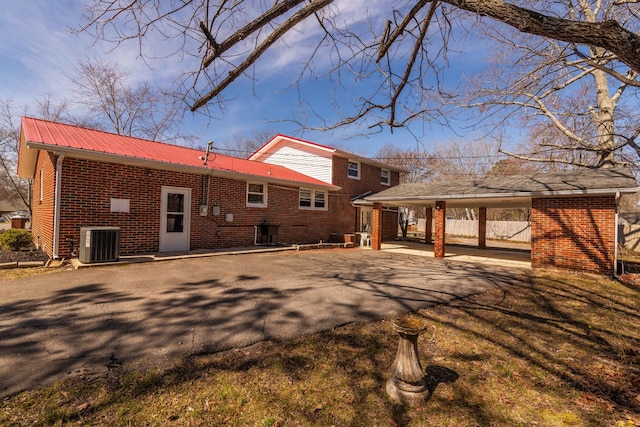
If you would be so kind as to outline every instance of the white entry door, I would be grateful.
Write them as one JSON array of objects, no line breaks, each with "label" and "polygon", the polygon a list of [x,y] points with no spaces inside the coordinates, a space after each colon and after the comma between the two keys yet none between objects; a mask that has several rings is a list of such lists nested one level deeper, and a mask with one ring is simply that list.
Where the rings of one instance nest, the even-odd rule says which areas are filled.
[{"label": "white entry door", "polygon": [[191,188],[166,187],[162,187],[161,208],[160,235],[160,252],[177,251],[188,251],[190,248],[190,220]]}]

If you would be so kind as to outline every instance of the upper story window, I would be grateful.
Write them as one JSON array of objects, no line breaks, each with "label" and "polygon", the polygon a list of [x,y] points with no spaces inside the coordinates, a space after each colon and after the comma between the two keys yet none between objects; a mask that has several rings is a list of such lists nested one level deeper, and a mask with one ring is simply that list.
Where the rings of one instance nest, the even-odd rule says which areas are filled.
[{"label": "upper story window", "polygon": [[390,170],[386,169],[381,169],[381,184],[384,185],[389,186],[391,182],[390,177],[391,177]]},{"label": "upper story window", "polygon": [[299,194],[299,208],[307,210],[327,210],[327,192],[318,190],[300,189]]},{"label": "upper story window", "polygon": [[348,160],[348,177],[356,179],[360,179],[360,162]]},{"label": "upper story window", "polygon": [[267,207],[267,185],[264,183],[253,183],[249,182],[247,185],[247,199],[246,197],[248,207]]}]

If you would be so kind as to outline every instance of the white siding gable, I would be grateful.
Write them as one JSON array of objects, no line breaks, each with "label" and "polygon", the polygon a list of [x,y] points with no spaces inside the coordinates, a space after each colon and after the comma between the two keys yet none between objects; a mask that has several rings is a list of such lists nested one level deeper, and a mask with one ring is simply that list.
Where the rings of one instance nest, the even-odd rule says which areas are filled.
[{"label": "white siding gable", "polygon": [[325,150],[304,144],[289,140],[282,140],[273,146],[269,150],[260,160],[265,163],[280,165],[327,183],[332,184],[332,153]]}]

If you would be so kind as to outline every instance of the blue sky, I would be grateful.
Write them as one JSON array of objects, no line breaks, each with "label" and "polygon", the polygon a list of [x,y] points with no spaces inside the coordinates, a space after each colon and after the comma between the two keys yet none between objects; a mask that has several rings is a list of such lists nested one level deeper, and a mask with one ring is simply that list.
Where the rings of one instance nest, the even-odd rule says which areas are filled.
[{"label": "blue sky", "polygon": [[[147,81],[165,85],[175,80],[188,64],[174,59],[145,63],[139,58],[136,43],[120,45],[116,50],[102,42],[97,42],[88,34],[73,34],[69,29],[78,27],[82,21],[83,0],[0,0],[0,98],[12,98],[16,105],[33,106],[36,99],[46,94],[62,99],[71,89],[68,77],[77,62],[88,58],[101,58],[117,65],[131,74],[133,81]],[[185,132],[199,136],[202,141],[227,142],[237,135],[250,136],[256,132],[267,129],[366,155],[372,155],[387,142],[403,148],[415,148],[417,144],[428,147],[453,139],[470,139],[476,136],[461,127],[456,132],[428,123],[413,123],[413,130],[419,134],[424,130],[427,134],[418,142],[405,130],[395,130],[393,134],[386,128],[382,133],[366,137],[361,135],[362,130],[355,126],[330,132],[310,131],[302,132],[297,124],[288,122],[298,111],[297,91],[288,89],[300,60],[295,49],[287,48],[278,50],[258,64],[259,79],[256,83],[244,78],[233,84],[225,94],[233,100],[227,104],[224,116],[218,119],[207,120],[199,114],[187,113],[181,127]],[[333,109],[325,100],[332,87],[328,81],[307,81],[302,87],[306,102],[311,102],[329,122],[335,120]],[[449,57],[451,65],[447,73],[454,85],[462,75],[482,67],[481,49],[475,49],[470,52],[452,52]],[[360,1],[350,2],[355,9]]]}]

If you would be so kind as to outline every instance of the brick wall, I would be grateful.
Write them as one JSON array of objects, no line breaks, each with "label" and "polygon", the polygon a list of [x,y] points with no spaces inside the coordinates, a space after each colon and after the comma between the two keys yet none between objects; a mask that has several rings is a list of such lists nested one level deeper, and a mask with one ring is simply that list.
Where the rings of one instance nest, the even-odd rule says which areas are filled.
[{"label": "brick wall", "polygon": [[382,210],[382,222],[383,226],[382,231],[382,241],[391,241],[395,240],[398,236],[398,215],[397,211]]},{"label": "brick wall", "polygon": [[[51,255],[53,250],[53,225],[55,190],[55,166],[57,157],[47,152],[40,151],[37,158],[32,193],[31,230],[36,246]],[[43,188],[41,189],[41,182],[40,178],[41,170],[43,175]]]},{"label": "brick wall", "polygon": [[531,230],[532,238],[531,257],[532,267],[553,267],[571,269],[609,275],[614,273],[615,198],[611,196],[585,197],[533,198],[532,202],[531,217]]},{"label": "brick wall", "polygon": [[[66,257],[71,255],[71,243],[77,250],[80,228],[84,226],[113,226],[121,228],[121,254],[158,252],[160,242],[160,207],[162,186],[191,188],[191,208],[190,249],[236,247],[254,245],[255,226],[265,220],[269,223],[279,225],[278,239],[280,243],[307,243],[329,240],[331,233],[341,232],[336,217],[344,214],[338,209],[344,195],[329,194],[329,211],[298,209],[299,188],[272,184],[267,185],[267,208],[246,207],[246,182],[211,176],[209,184],[209,197],[203,197],[203,189],[207,188],[206,177],[199,175],[157,170],[77,159],[66,157],[63,164],[63,189],[61,197],[60,244],[59,256]],[[53,189],[54,177],[51,173],[45,181],[52,187],[50,198],[51,206],[48,210],[43,207],[34,209],[34,223],[53,224]],[[128,213],[110,213],[111,198],[130,199],[130,209]],[[47,242],[46,251],[52,255],[52,225],[51,229],[37,228],[42,240]],[[208,203],[210,213],[205,217],[198,216],[200,203]],[[226,213],[233,213],[233,222],[226,222]],[[213,206],[219,206],[220,215],[213,215]],[[34,186],[34,197],[38,194]],[[55,162],[55,157],[48,162]]]},{"label": "brick wall", "polygon": [[[350,178],[347,173],[348,169],[348,159],[343,157],[333,156],[333,184],[341,187],[339,199],[336,194],[336,203],[341,213],[339,217],[336,217],[336,222],[335,226],[339,233],[352,233],[356,230],[359,230],[359,221],[357,209],[352,206],[350,201],[354,197],[365,193],[369,191],[376,193],[384,190],[390,188],[390,186],[381,184],[381,168],[364,163],[360,163],[360,178],[356,179]],[[383,215],[383,240],[392,239],[396,237],[398,224],[397,213],[386,211]],[[391,186],[399,185],[399,176],[398,172],[391,172]]]}]

